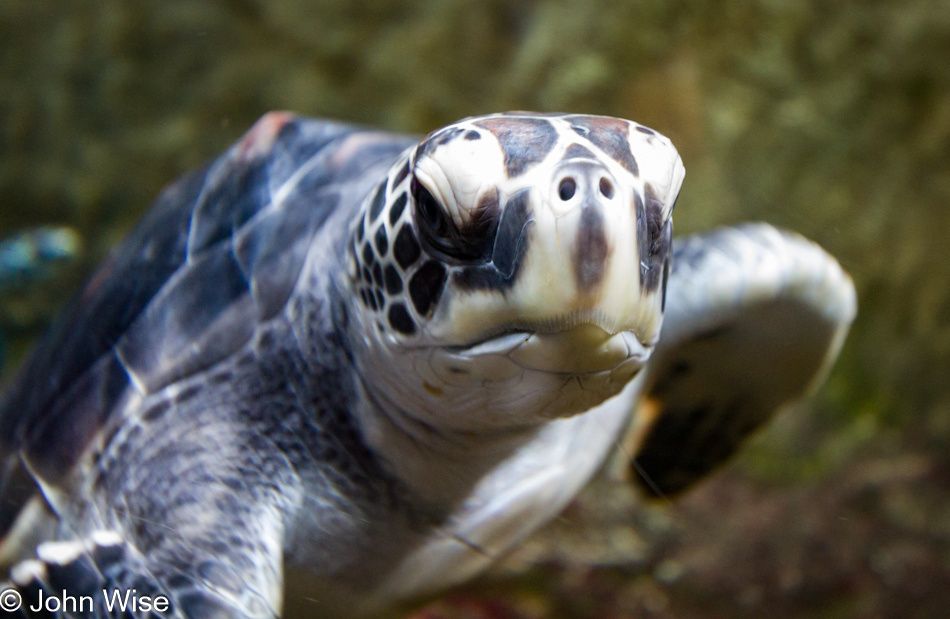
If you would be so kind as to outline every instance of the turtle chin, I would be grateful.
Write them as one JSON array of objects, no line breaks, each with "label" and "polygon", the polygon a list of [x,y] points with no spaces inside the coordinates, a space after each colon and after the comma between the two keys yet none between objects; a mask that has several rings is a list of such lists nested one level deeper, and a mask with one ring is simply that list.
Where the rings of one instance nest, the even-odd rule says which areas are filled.
[{"label": "turtle chin", "polygon": [[568,417],[585,412],[616,395],[635,377],[648,361],[653,349],[653,344],[644,344],[632,330],[613,334],[594,324],[583,322],[570,325],[558,330],[543,327],[533,331],[516,331],[494,336],[473,345],[445,350],[431,358],[432,367],[446,386],[463,382],[470,385],[473,380],[487,388],[480,391],[484,412],[480,415],[483,420],[493,418],[501,426],[517,419],[525,423]]},{"label": "turtle chin", "polygon": [[650,355],[654,346],[643,344],[633,331],[624,331],[612,334],[595,324],[579,323],[557,331],[517,331],[487,339],[464,350],[466,356],[476,357],[487,354],[503,354],[516,365],[526,370],[568,376],[581,376],[615,371],[626,368],[643,367]]}]

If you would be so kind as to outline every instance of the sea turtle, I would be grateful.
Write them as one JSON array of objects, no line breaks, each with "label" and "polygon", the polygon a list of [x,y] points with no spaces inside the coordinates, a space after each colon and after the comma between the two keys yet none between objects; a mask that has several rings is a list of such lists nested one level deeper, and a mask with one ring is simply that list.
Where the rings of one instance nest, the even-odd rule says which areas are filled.
[{"label": "sea turtle", "polygon": [[[636,476],[652,494],[676,494],[725,460],[775,409],[815,385],[834,359],[856,311],[854,286],[833,258],[807,240],[764,224],[745,225],[672,241],[671,215],[685,170],[670,140],[641,124],[607,117],[517,112],[469,118],[419,138],[279,113],[267,114],[224,156],[167,188],[135,231],[116,249],[34,351],[0,405],[0,453],[5,457],[0,562],[13,565],[6,603],[67,605],[62,592],[94,600],[96,616],[106,616],[103,595],[126,591],[174,617],[356,616],[463,581],[564,508],[621,441],[629,448]],[[151,616],[141,604],[131,616]]]}]

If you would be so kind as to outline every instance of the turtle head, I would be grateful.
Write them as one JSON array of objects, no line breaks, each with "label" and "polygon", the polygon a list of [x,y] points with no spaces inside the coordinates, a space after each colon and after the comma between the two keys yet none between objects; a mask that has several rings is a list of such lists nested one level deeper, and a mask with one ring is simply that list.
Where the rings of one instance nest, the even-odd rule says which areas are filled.
[{"label": "turtle head", "polygon": [[398,407],[436,417],[450,416],[458,427],[473,428],[523,424],[581,413],[616,394],[645,364],[660,334],[672,231],[671,214],[685,171],[670,140],[636,123],[607,117],[515,113],[466,119],[429,135],[401,159],[370,197],[353,234],[349,263],[350,283],[359,302],[367,349],[359,361],[384,386],[379,390]]}]

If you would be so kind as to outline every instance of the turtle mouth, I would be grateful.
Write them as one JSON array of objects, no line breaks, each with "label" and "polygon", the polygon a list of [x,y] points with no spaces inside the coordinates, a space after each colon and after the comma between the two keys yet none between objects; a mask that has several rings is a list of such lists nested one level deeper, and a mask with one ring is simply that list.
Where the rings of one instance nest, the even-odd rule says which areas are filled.
[{"label": "turtle mouth", "polygon": [[625,330],[612,333],[595,324],[587,322],[573,322],[559,328],[554,327],[563,319],[553,319],[541,323],[530,329],[515,327],[470,345],[456,348],[455,353],[468,357],[480,357],[488,355],[504,355],[523,369],[555,374],[578,375],[615,371],[622,366],[637,370],[644,365],[651,355],[654,345],[642,341],[633,330]]}]

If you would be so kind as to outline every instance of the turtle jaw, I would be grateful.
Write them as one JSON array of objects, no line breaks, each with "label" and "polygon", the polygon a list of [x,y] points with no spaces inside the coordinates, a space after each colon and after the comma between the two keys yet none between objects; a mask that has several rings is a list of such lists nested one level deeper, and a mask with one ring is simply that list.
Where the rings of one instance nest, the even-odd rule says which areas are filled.
[{"label": "turtle jaw", "polygon": [[538,329],[508,330],[504,333],[458,349],[458,353],[467,357],[476,358],[485,355],[505,355],[518,366],[527,370],[570,376],[578,376],[623,370],[617,376],[627,374],[630,379],[648,360],[654,347],[652,343],[645,343],[632,331],[608,332],[596,324],[581,322],[554,331],[541,325]]},{"label": "turtle jaw", "polygon": [[[505,355],[517,365],[527,370],[570,376],[577,376],[614,371],[621,367],[628,369],[644,367],[653,350],[653,343],[644,343],[634,331],[611,332],[594,323],[574,321],[566,317],[539,322],[535,325],[520,325],[516,328],[507,328],[499,335],[483,339],[474,344],[457,348],[457,353],[472,358],[488,355]],[[560,329],[551,327],[560,324]]]}]

